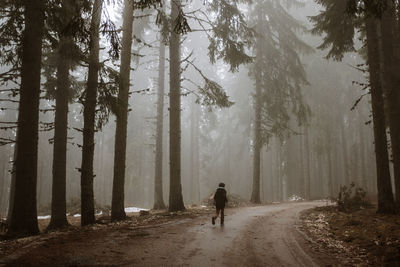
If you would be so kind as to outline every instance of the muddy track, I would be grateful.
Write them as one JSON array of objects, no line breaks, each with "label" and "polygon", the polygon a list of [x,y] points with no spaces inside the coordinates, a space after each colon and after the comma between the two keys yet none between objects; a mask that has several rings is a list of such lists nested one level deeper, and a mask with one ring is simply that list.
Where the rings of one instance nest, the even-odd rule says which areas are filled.
[{"label": "muddy track", "polygon": [[227,212],[225,227],[208,225],[195,227],[188,230],[195,233],[194,240],[185,246],[177,260],[178,265],[199,266],[326,266],[335,264],[328,256],[314,252],[310,246],[310,242],[299,229],[298,224],[299,213],[303,210],[311,208],[324,203],[291,203],[237,209],[232,213]]},{"label": "muddy track", "polygon": [[124,226],[98,231],[81,232],[74,235],[67,235],[41,243],[24,251],[19,251],[17,255],[10,255],[10,261],[2,262],[7,265],[18,266],[157,266],[322,266],[337,265],[329,256],[314,252],[311,247],[311,243],[299,229],[298,224],[299,213],[304,210],[325,204],[321,202],[301,202],[232,209],[226,211],[225,227],[220,226],[218,220],[216,225],[212,225],[209,216],[179,219],[165,223],[136,228]]}]

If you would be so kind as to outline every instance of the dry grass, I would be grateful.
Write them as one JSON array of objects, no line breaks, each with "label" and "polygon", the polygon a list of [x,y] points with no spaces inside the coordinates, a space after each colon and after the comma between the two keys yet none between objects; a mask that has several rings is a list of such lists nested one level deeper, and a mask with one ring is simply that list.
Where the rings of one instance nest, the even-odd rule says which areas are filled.
[{"label": "dry grass", "polygon": [[336,207],[330,206],[310,210],[302,214],[302,225],[306,232],[323,247],[339,257],[347,258],[344,263],[352,265],[371,266],[381,265],[394,266],[400,266],[400,216],[376,214],[376,209],[372,208],[362,210],[351,213],[338,212]]}]

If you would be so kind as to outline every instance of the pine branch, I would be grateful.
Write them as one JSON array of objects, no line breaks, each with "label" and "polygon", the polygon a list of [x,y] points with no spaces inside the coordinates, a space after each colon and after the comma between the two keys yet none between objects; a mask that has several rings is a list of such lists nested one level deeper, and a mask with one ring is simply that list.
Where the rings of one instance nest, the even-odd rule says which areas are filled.
[{"label": "pine branch", "polygon": [[0,146],[4,146],[6,145],[15,143],[16,141],[12,139],[0,137]]},{"label": "pine branch", "polygon": [[8,102],[15,103],[19,103],[19,101],[18,100],[6,99],[0,99],[0,102]]}]

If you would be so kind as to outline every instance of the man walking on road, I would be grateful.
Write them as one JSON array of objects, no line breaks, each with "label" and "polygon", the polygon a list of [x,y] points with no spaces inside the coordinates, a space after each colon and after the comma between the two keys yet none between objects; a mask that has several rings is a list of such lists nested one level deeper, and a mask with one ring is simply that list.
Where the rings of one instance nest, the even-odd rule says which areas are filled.
[{"label": "man walking on road", "polygon": [[219,186],[216,191],[214,195],[214,203],[216,207],[216,212],[215,216],[212,217],[212,222],[213,226],[215,223],[215,221],[218,217],[220,212],[221,214],[221,225],[225,224],[224,223],[224,211],[225,205],[228,200],[227,199],[227,193],[225,189],[225,184],[223,183],[219,183]]}]

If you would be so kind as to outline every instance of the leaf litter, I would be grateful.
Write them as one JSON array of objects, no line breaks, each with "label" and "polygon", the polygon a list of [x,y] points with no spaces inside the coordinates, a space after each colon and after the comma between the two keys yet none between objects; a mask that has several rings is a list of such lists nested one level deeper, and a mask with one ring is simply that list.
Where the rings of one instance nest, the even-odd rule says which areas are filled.
[{"label": "leaf litter", "polygon": [[332,255],[342,264],[348,266],[400,266],[400,216],[376,214],[376,208],[369,208],[350,213],[339,212],[335,206],[328,206],[324,207],[320,207],[303,212],[301,216],[301,229],[312,239],[315,246],[314,249],[326,254]]}]

